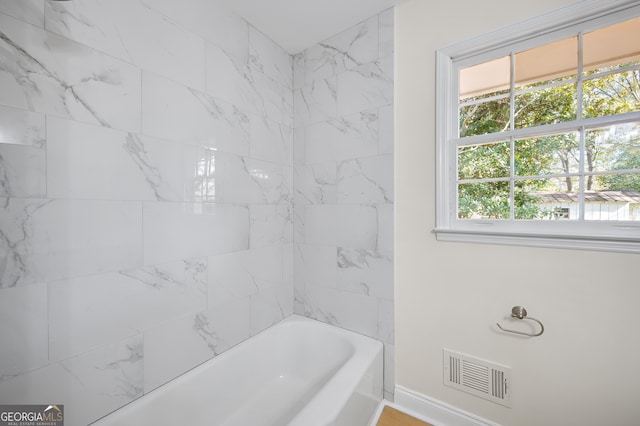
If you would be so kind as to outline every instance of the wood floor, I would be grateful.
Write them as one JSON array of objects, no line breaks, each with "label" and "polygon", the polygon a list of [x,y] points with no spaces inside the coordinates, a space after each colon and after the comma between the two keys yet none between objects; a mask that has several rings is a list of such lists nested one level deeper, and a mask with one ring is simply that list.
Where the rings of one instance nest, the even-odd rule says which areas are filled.
[{"label": "wood floor", "polygon": [[406,414],[393,408],[389,406],[385,406],[382,412],[378,421],[377,426],[433,426]]}]

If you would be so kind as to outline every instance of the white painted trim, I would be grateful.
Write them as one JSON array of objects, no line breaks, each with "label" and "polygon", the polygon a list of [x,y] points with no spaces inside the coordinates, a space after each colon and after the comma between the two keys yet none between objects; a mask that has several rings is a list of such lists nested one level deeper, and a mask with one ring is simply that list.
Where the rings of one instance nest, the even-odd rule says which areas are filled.
[{"label": "white painted trim", "polygon": [[525,42],[528,40],[538,38],[551,32],[561,31],[567,28],[567,34],[571,34],[574,26],[582,24],[587,21],[610,17],[619,14],[625,14],[628,10],[639,5],[638,0],[583,0],[556,10],[500,28],[496,30],[475,36],[463,41],[450,44],[439,49],[444,54],[457,60],[482,54],[482,52],[497,50],[506,45]]},{"label": "white painted trim", "polygon": [[436,120],[435,124],[436,138],[436,219],[438,228],[449,228],[451,224],[448,208],[451,197],[451,188],[449,184],[451,180],[449,165],[451,164],[451,155],[450,151],[445,144],[440,143],[441,140],[448,140],[451,130],[451,123],[453,115],[453,111],[446,108],[452,109],[449,100],[452,96],[451,90],[454,85],[452,67],[453,69],[452,59],[447,55],[441,51],[436,51],[437,80],[436,93],[436,105],[440,107],[436,109]]},{"label": "white painted trim", "polygon": [[467,412],[458,408],[427,396],[410,390],[396,384],[395,391],[395,404],[398,409],[412,416],[436,426],[500,426],[499,424]]},{"label": "white painted trim", "polygon": [[369,424],[369,426],[377,426],[378,421],[385,406],[392,404],[390,402],[386,400],[382,400],[379,404],[374,415],[371,420]]},{"label": "white painted trim", "polygon": [[640,242],[634,240],[628,241],[604,238],[574,236],[568,235],[552,235],[536,234],[488,232],[480,232],[452,229],[437,229],[433,231],[436,233],[437,240],[442,241],[507,245],[512,245],[530,247],[539,247],[565,249],[574,249],[594,251],[601,251],[625,253],[640,253]]}]

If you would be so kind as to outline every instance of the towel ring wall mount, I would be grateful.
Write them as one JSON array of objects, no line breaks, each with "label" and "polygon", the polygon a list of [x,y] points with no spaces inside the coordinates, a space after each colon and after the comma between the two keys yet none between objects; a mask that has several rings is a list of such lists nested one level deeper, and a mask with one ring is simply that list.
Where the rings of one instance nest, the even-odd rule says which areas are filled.
[{"label": "towel ring wall mount", "polygon": [[534,318],[527,316],[527,312],[525,308],[521,306],[514,306],[511,311],[511,317],[516,319],[521,320],[527,319],[536,322],[540,327],[540,331],[537,333],[531,333],[523,332],[515,330],[507,329],[503,328],[499,323],[496,323],[499,329],[505,332],[521,335],[532,337],[536,337],[542,335],[544,331],[544,325],[538,320]]}]

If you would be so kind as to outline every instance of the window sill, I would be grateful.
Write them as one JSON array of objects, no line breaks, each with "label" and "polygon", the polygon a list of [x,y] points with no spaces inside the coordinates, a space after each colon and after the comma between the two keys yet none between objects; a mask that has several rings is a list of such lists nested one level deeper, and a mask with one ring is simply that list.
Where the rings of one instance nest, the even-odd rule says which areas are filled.
[{"label": "window sill", "polygon": [[640,253],[640,239],[632,238],[597,236],[556,235],[552,234],[532,234],[509,232],[496,232],[461,230],[442,229],[433,229],[438,241],[442,241],[519,246],[586,250],[631,253]]}]

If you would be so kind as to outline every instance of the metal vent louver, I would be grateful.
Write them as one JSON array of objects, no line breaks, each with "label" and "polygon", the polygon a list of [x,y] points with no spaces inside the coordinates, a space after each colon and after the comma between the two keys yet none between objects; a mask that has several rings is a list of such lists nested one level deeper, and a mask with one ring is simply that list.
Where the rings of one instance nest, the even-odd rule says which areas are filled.
[{"label": "metal vent louver", "polygon": [[470,356],[445,349],[444,350],[444,384],[448,386],[505,406],[511,407],[511,392],[510,367],[508,367]]}]

